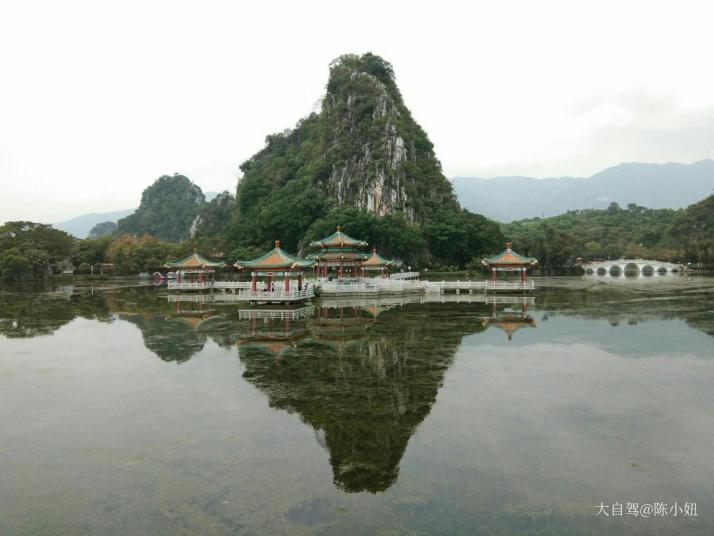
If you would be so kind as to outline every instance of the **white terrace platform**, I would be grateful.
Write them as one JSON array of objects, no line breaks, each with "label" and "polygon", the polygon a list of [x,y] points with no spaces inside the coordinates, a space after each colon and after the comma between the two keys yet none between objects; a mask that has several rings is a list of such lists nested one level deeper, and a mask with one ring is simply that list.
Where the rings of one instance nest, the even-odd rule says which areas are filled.
[{"label": "white terrace platform", "polygon": [[291,290],[285,291],[281,280],[280,287],[273,290],[251,290],[251,282],[218,281],[214,282],[170,282],[166,285],[168,290],[192,291],[217,290],[225,293],[232,292],[231,301],[266,303],[285,303],[309,300],[315,296],[313,285],[308,285],[308,289],[297,290],[297,281],[291,283]]},{"label": "white terrace platform", "polygon": [[168,281],[167,286],[168,290],[198,291],[207,290],[213,290],[234,291],[242,289],[250,289],[251,283],[249,282],[235,281],[210,281],[200,282]]},{"label": "white terrace platform", "polygon": [[[283,302],[303,300],[314,297],[315,287],[319,287],[321,296],[373,295],[439,293],[443,294],[449,292],[459,294],[463,292],[531,292],[535,290],[534,282],[479,280],[481,281],[429,281],[410,278],[395,278],[396,274],[390,278],[368,278],[337,280],[330,281],[326,279],[306,280],[307,290],[297,291],[298,281],[291,281],[290,288],[295,290],[283,291],[283,282],[272,291],[260,290],[252,291],[250,282],[227,281],[187,282],[168,281],[167,289],[171,291],[216,291],[232,294],[232,301],[258,301]],[[414,274],[405,274],[412,278]]]},{"label": "white terrace platform", "polygon": [[518,281],[493,281],[489,280],[475,281],[429,281],[409,279],[409,280],[389,278],[370,278],[358,281],[344,282],[321,280],[316,283],[322,296],[365,295],[372,295],[436,293],[443,294],[447,292],[453,292],[457,294],[464,292],[472,293],[476,291],[483,292],[531,292],[536,289],[533,281],[522,282]]}]

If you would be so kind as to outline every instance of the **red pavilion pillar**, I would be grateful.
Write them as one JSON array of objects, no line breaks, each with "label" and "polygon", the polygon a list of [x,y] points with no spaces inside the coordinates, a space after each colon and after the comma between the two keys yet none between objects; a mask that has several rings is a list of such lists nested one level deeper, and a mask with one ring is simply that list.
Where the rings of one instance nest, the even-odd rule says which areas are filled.
[{"label": "red pavilion pillar", "polygon": [[284,284],[284,288],[285,292],[288,292],[290,289],[290,273],[286,271],[285,273]]},{"label": "red pavilion pillar", "polygon": [[496,280],[496,268],[494,267],[492,267],[492,280],[495,284]]},{"label": "red pavilion pillar", "polygon": [[252,272],[251,277],[251,290],[252,292],[256,292],[257,290],[257,274],[254,272]]}]

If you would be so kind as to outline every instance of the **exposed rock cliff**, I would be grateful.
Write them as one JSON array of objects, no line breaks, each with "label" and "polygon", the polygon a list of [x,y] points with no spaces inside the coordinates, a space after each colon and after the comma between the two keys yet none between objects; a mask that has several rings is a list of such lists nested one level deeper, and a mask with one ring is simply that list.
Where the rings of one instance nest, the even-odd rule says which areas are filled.
[{"label": "exposed rock cliff", "polygon": [[497,251],[502,237],[497,224],[461,209],[434,153],[433,145],[404,104],[390,63],[372,54],[342,56],[331,63],[329,79],[319,113],[312,113],[291,130],[267,136],[265,148],[240,165],[244,177],[238,181],[235,212],[227,235],[226,248],[237,255],[260,251],[278,237],[288,250],[294,251],[305,245],[314,234],[340,225],[349,233],[367,240],[384,254],[404,261],[409,265],[439,265],[460,266],[486,252]]},{"label": "exposed rock cliff", "polygon": [[[372,54],[345,55],[332,62],[326,92],[319,115],[314,113],[301,121],[295,129],[268,136],[265,148],[241,165],[244,176],[239,182],[237,192],[238,215],[243,224],[242,234],[284,236],[286,244],[293,245],[314,219],[321,217],[333,206],[352,207],[372,212],[379,216],[402,212],[409,223],[422,223],[436,210],[458,207],[449,181],[444,177],[430,141],[404,104],[389,63]],[[295,229],[295,239],[285,234]],[[286,222],[286,213],[295,219]]]},{"label": "exposed rock cliff", "polygon": [[379,57],[368,54],[362,56],[347,55],[340,58],[331,65],[326,97],[323,101],[321,117],[326,127],[323,143],[330,156],[330,176],[323,182],[329,195],[339,203],[370,211],[382,216],[395,211],[402,211],[410,222],[421,221],[427,216],[431,203],[456,205],[450,183],[444,178],[430,142],[425,133],[414,120],[404,104],[396,84],[391,66]]}]

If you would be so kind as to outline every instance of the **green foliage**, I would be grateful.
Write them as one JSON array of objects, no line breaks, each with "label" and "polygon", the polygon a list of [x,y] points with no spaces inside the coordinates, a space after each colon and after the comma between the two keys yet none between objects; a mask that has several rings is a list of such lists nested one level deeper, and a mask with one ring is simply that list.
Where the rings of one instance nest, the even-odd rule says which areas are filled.
[{"label": "green foliage", "polygon": [[677,213],[671,226],[667,232],[667,238],[672,245],[678,244],[683,258],[689,262],[700,263],[710,266],[714,265],[714,195],[690,206],[686,209]]},{"label": "green foliage", "polygon": [[470,261],[483,255],[497,251],[502,248],[503,240],[498,224],[482,216],[471,213],[466,210],[455,211],[449,210],[442,210],[436,214],[434,218],[424,225],[424,235],[430,254],[443,264],[463,266]]},{"label": "green foliage", "polygon": [[0,252],[0,277],[5,280],[19,280],[25,278],[31,277],[35,275],[36,269],[26,255],[17,247]]},{"label": "green foliage", "polygon": [[178,241],[189,237],[191,226],[206,200],[200,188],[183,175],[176,174],[172,176],[163,176],[158,179],[150,186],[144,190],[139,208],[132,214],[118,221],[118,232],[124,234],[131,234],[136,235],[149,234],[163,240]]},{"label": "green foliage", "polygon": [[91,265],[107,262],[106,257],[107,250],[109,246],[113,241],[112,237],[108,236],[94,239],[90,238],[78,241],[74,246],[70,257],[73,264],[77,266],[82,264]]},{"label": "green foliage", "polygon": [[74,239],[67,233],[54,229],[48,225],[24,221],[6,222],[0,229],[0,278],[8,280],[28,279],[42,277],[47,274],[50,266],[66,259],[69,255],[75,243]]},{"label": "green foliage", "polygon": [[543,219],[538,218],[518,221],[503,225],[503,232],[513,243],[516,250],[526,255],[538,258],[541,266],[555,268],[573,264],[578,256],[586,259],[630,257],[651,257],[663,260],[679,260],[683,257],[679,248],[685,236],[678,231],[674,240],[669,230],[679,211],[668,209],[650,209],[630,203],[625,210],[616,203],[611,203],[607,209],[601,210],[594,209],[573,211],[554,217]]},{"label": "green foliage", "polygon": [[149,235],[145,235],[138,237],[124,235],[110,244],[106,254],[108,260],[113,263],[115,272],[120,273],[136,273],[160,269],[167,261],[177,258],[182,251],[178,245],[161,241]]},{"label": "green foliage", "polygon": [[199,222],[195,238],[196,247],[204,251],[208,252],[210,256],[220,256],[225,252],[228,237],[235,211],[235,197],[228,192],[224,191],[209,202],[204,204],[201,208],[199,214]]}]

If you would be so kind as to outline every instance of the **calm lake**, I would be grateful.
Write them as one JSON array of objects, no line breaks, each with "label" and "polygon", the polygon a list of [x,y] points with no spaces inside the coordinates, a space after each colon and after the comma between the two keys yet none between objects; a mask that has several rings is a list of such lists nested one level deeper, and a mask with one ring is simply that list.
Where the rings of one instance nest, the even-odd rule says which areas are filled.
[{"label": "calm lake", "polygon": [[[258,314],[210,295],[169,295],[164,288],[114,288],[107,282],[40,289],[0,288],[0,531],[1,535],[128,534],[320,534],[709,535],[714,534],[714,278],[658,276],[629,279],[565,277],[536,279],[536,295],[495,300],[479,295],[370,299],[324,299],[296,309],[262,308]],[[666,503],[666,509],[646,517],[645,504]],[[621,515],[612,515],[615,504],[624,505]]]}]

